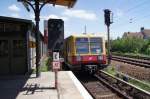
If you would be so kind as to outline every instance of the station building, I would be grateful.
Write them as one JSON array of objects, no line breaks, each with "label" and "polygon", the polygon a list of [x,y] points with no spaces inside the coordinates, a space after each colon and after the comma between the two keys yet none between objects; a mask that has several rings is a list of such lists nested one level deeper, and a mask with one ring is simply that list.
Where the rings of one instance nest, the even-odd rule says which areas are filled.
[{"label": "station building", "polygon": [[[16,18],[6,17],[0,16],[0,75],[12,75],[25,74],[32,70],[36,65],[36,45],[35,30],[35,26],[31,20],[22,19]],[[40,31],[40,43],[41,59],[42,57],[42,56],[46,55],[47,51],[47,46],[44,42],[44,38]]]}]

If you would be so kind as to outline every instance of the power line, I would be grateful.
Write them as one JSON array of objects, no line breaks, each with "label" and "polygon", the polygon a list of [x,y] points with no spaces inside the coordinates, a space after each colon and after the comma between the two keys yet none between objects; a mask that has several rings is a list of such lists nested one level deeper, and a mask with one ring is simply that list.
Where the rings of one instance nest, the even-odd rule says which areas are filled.
[{"label": "power line", "polygon": [[138,4],[133,7],[130,8],[125,11],[126,12],[128,13],[136,8],[138,8],[140,5],[140,7],[148,3],[145,3],[149,1],[149,0],[146,1],[142,2]]},{"label": "power line", "polygon": [[[135,18],[134,20],[132,18],[131,22],[132,21],[131,23],[135,23],[136,22],[136,23],[141,21],[146,20],[144,19],[150,18],[149,15],[150,17],[150,14],[143,16],[142,18],[138,19]],[[112,29],[114,29],[118,28],[119,25],[119,29],[120,28],[121,28],[125,26],[127,26],[127,24],[123,24],[125,23],[121,24],[120,24],[117,26]],[[130,23],[129,21],[128,25],[129,27],[129,23]],[[134,21],[135,19],[136,21]]]},{"label": "power line", "polygon": [[[150,1],[149,0],[147,1],[141,2],[135,6],[126,10],[125,12],[128,11],[128,12],[124,14],[127,14],[128,13],[139,6],[141,7],[143,5],[148,4],[146,2]],[[119,23],[119,27],[121,24],[121,26],[125,24],[123,23],[126,23],[127,20],[129,23],[133,23],[133,21],[138,17],[132,17],[130,18],[126,20],[124,20],[126,21],[120,24]],[[148,16],[150,15],[146,15],[144,16],[142,17],[144,18]],[[122,18],[118,18],[117,20],[121,19]],[[140,18],[139,20],[141,20]],[[140,14],[141,14],[141,13],[140,12]],[[115,18],[116,18],[116,17],[115,16]]]},{"label": "power line", "polygon": [[[145,3],[149,1],[150,0],[146,0],[148,1],[141,2],[133,7],[130,8],[125,11],[124,10],[124,14],[127,15],[127,13],[129,13],[135,9],[140,8],[141,8],[141,6],[148,4],[149,3]],[[114,18],[118,18],[116,17],[118,16],[114,17]],[[120,19],[119,17],[117,20]],[[140,6],[140,7],[139,7],[139,6]]]}]

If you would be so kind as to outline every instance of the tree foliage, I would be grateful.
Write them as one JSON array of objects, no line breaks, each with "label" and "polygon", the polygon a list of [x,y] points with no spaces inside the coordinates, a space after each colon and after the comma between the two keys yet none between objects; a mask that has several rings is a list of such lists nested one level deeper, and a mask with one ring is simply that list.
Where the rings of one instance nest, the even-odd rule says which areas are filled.
[{"label": "tree foliage", "polygon": [[126,38],[117,38],[117,39],[112,41],[111,44],[111,50],[114,52],[131,53],[139,53],[143,54],[150,55],[150,39],[148,40],[141,39],[139,38],[128,37]]}]

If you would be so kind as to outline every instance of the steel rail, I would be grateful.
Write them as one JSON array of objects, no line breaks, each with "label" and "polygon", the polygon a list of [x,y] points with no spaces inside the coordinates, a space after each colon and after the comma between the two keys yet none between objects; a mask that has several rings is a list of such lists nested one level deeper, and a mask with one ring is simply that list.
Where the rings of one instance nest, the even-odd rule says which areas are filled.
[{"label": "steel rail", "polygon": [[[103,95],[102,94],[100,96],[97,97],[96,95],[94,95],[95,94],[95,91],[91,91],[91,89],[88,88],[88,86],[86,85],[86,83],[82,82],[82,80],[81,80],[81,84],[85,87],[86,90],[89,92],[89,94],[93,97],[93,99],[99,99],[100,97],[103,97],[104,98],[105,97],[106,99],[108,98],[109,99],[109,98],[108,98],[110,96],[110,93],[108,95]],[[123,96],[118,94],[118,93],[113,90],[105,84],[100,81],[98,78],[93,76],[96,79],[95,81],[99,82],[96,85],[99,85],[100,84],[100,86],[101,86],[102,83],[103,87],[97,87],[97,90],[98,88],[106,88],[109,89],[112,93],[111,93],[111,96],[113,94],[118,96]],[[129,99],[129,98],[124,98],[124,99]],[[103,90],[106,90],[106,89],[103,89]],[[106,91],[105,93],[107,93]],[[92,82],[93,83],[93,81]],[[106,86],[104,87],[104,86]],[[98,93],[97,93],[98,94]],[[107,96],[108,96],[108,97]]]},{"label": "steel rail", "polygon": [[[100,70],[98,75],[96,75],[96,77],[102,79],[101,81],[103,82],[102,80],[104,80],[104,78],[106,79],[107,78],[109,77],[115,80],[117,80],[117,82],[118,82],[128,86],[131,88],[131,90],[134,90],[137,91],[138,93],[141,93],[144,94],[145,97],[149,97],[145,99],[150,99],[150,92],[144,90],[140,88],[135,86],[135,85],[133,85],[121,79],[114,76],[113,76],[110,74],[102,70]],[[125,95],[125,93],[126,93],[126,95],[127,97],[126,97],[127,99],[133,99],[131,97],[133,97],[134,98],[134,96],[131,96],[129,97],[129,95],[126,92],[122,94]],[[116,89],[113,85],[111,85],[111,83],[109,83],[110,82],[105,80],[106,82],[108,82],[108,86],[114,87],[114,89]],[[102,77],[103,75],[106,75],[105,77]],[[106,76],[108,76],[108,77],[106,77]],[[118,88],[117,90],[119,90]],[[102,74],[104,74],[102,75]],[[121,90],[120,90],[121,91]],[[119,92],[119,91],[118,91]]]},{"label": "steel rail", "polygon": [[132,98],[123,93],[119,90],[111,85],[106,81],[97,75],[95,74],[94,76],[101,82],[111,89],[111,90],[116,92],[117,94],[125,99],[132,99]]},{"label": "steel rail", "polygon": [[137,59],[150,60],[150,57],[146,56],[138,56],[132,55],[120,54],[116,54],[112,52],[112,55],[125,57]]},{"label": "steel rail", "polygon": [[131,58],[124,57],[120,56],[114,56],[113,54],[112,59],[113,60],[114,60],[127,63],[132,64],[138,66],[145,67],[146,68],[150,68],[150,62],[148,61],[142,60]]}]

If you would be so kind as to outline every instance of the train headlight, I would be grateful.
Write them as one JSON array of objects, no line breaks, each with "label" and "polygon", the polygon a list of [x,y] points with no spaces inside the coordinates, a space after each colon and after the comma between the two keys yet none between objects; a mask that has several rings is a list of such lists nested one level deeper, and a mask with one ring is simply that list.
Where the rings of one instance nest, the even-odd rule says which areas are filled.
[{"label": "train headlight", "polygon": [[102,56],[98,56],[98,60],[103,60],[103,57]]},{"label": "train headlight", "polygon": [[76,56],[76,60],[79,61],[81,61],[81,56]]}]

